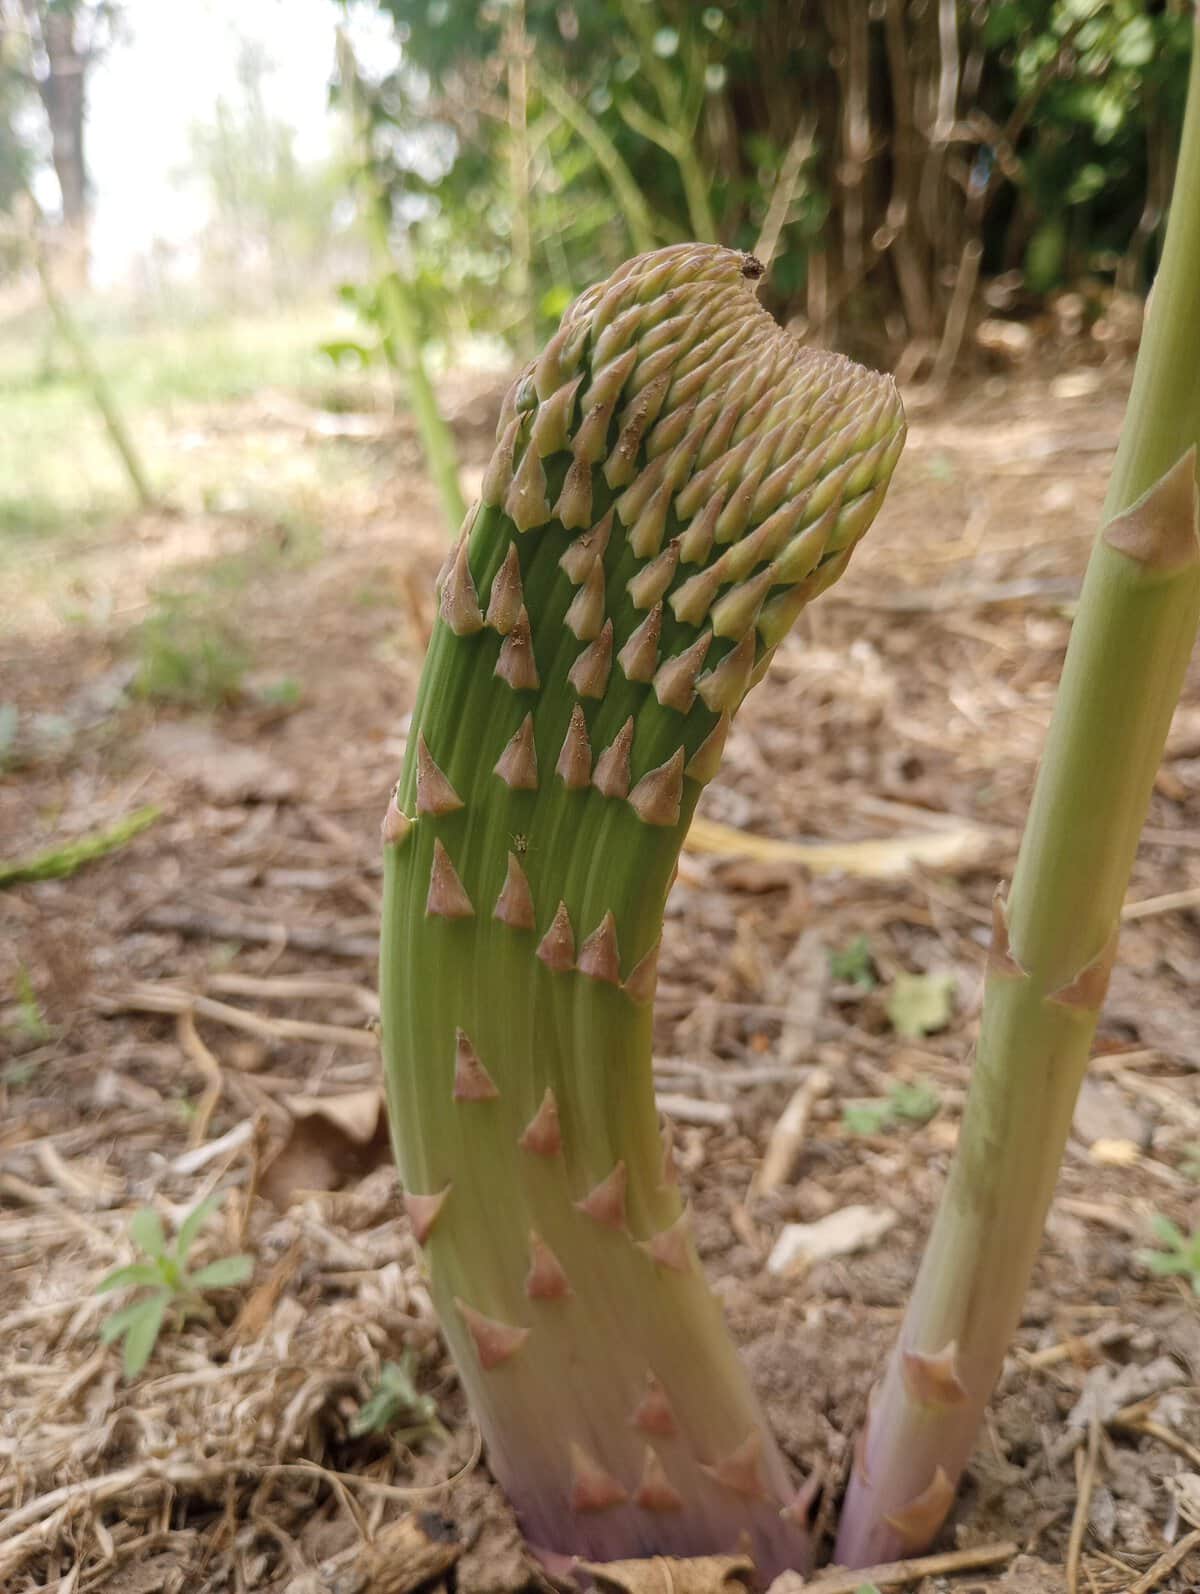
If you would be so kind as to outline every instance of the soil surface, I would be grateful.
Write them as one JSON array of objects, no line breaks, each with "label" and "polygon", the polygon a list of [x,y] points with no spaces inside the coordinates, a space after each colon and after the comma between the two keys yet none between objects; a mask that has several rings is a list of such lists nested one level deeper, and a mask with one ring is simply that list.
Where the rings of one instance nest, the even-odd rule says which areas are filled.
[{"label": "soil surface", "polygon": [[[286,529],[235,516],[145,516],[97,534],[76,560],[74,581],[121,595],[109,623],[54,624],[43,606],[0,636],[0,701],[19,711],[0,774],[0,859],[30,858],[154,805],[154,823],[73,874],[0,891],[0,1589],[69,1591],[446,1589],[473,1594],[541,1586],[489,1475],[436,1326],[387,1155],[374,1033],[379,821],[400,761],[446,539],[404,419],[362,430],[363,462],[384,485],[326,510],[319,558],[288,558]],[[866,1397],[897,1327],[956,1136],[975,1035],[993,892],[1010,873],[1128,387],[1125,366],[983,380],[962,396],[910,411],[911,437],[886,508],[844,580],[810,611],[742,712],[669,904],[656,1019],[659,1088],[674,1119],[700,1247],[783,1447],[801,1476],[819,1468],[831,1520]],[[1159,1215],[1190,1235],[1200,1220],[1200,672],[1178,711],[1131,887],[1120,958],[1024,1318],[941,1551],[1001,1543],[992,1566],[910,1585],[977,1591],[1186,1589],[1200,1586],[1200,1549],[1169,1570],[1162,1558],[1200,1525],[1200,1301],[1186,1274],[1155,1276],[1142,1261]],[[223,1201],[194,1244],[194,1265],[248,1252],[252,1278],[207,1292],[209,1315],[169,1315],[144,1371],[131,1380],[99,1331],[125,1295],[96,1293],[106,1272],[135,1259],[130,1216],[153,1205],[171,1228],[218,1187]],[[173,708],[132,691],[133,618],[153,590],[210,580],[220,567],[219,614],[252,642],[253,670],[222,709]],[[864,1207],[861,1248],[779,1276],[766,1266],[783,1229]],[[811,1108],[774,1189],[759,1188],[764,1152],[797,1089]],[[461,402],[456,423],[471,479],[486,460],[494,394]],[[276,422],[249,402],[219,424],[269,431]],[[421,1540],[389,1562],[368,1548],[390,1532]],[[326,447],[317,425],[292,447]],[[822,848],[798,855],[755,838]]]}]

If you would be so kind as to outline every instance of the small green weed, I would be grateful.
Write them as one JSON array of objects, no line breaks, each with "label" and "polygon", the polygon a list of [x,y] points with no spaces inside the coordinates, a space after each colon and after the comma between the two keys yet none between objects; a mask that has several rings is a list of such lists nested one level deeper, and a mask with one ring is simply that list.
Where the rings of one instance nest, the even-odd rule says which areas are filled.
[{"label": "small green weed", "polygon": [[212,1316],[212,1307],[203,1298],[203,1291],[245,1283],[253,1270],[253,1258],[245,1253],[218,1259],[191,1273],[187,1268],[187,1256],[198,1234],[221,1203],[217,1192],[196,1206],[182,1221],[173,1244],[168,1245],[159,1215],[150,1208],[140,1209],[129,1221],[129,1236],[147,1259],[112,1270],[97,1286],[97,1293],[128,1288],[149,1290],[110,1315],[101,1326],[100,1336],[103,1343],[124,1342],[123,1360],[125,1376],[134,1379],[150,1358],[169,1311],[182,1323],[190,1316]]},{"label": "small green weed", "polygon": [[378,1384],[350,1422],[350,1433],[355,1437],[403,1429],[396,1436],[407,1442],[440,1428],[436,1403],[433,1399],[418,1392],[414,1381],[415,1357],[407,1350],[399,1363],[387,1362],[382,1365]]},{"label": "small green weed", "polygon": [[269,707],[290,709],[298,706],[303,698],[303,687],[294,677],[282,677],[264,683],[257,687],[255,695],[259,702]]},{"label": "small green weed", "polygon": [[866,992],[873,990],[878,983],[873,957],[868,939],[865,935],[861,934],[843,948],[829,953],[829,965],[832,978],[840,982],[854,985]]},{"label": "small green weed", "polygon": [[19,712],[15,703],[3,702],[0,706],[0,771],[6,770],[15,759],[17,738],[19,727]]},{"label": "small green weed", "polygon": [[41,1045],[53,1037],[54,1029],[46,1020],[27,970],[23,965],[19,965],[15,978],[17,1005],[15,1027],[27,1046]]},{"label": "small green weed", "polygon": [[140,627],[138,638],[139,665],[134,687],[141,696],[155,701],[214,708],[230,705],[241,697],[250,657],[230,626],[182,595],[164,595]]},{"label": "small green weed", "polygon": [[1187,1277],[1195,1294],[1200,1297],[1200,1226],[1188,1236],[1171,1220],[1158,1213],[1150,1221],[1158,1249],[1143,1249],[1137,1253],[1137,1259],[1151,1272],[1160,1276],[1181,1275]]},{"label": "small green weed", "polygon": [[936,1089],[926,1082],[918,1081],[912,1084],[900,1082],[894,1085],[886,1098],[849,1105],[843,1111],[843,1126],[849,1133],[862,1135],[880,1133],[899,1121],[918,1125],[927,1122],[937,1111],[940,1105],[940,1097]]}]

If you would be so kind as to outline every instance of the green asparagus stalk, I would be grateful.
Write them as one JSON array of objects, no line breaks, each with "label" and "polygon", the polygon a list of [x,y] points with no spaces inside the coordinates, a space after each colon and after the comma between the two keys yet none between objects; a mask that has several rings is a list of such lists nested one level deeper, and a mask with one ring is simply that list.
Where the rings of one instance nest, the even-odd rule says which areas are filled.
[{"label": "green asparagus stalk", "polygon": [[592,1559],[734,1550],[745,1538],[765,1572],[806,1563],[808,1547],[789,1478],[700,1271],[651,1079],[652,1004],[664,902],[701,787],[715,774],[732,715],[803,605],[837,577],[878,508],[903,442],[903,414],[892,382],[829,353],[802,350],[756,303],[754,259],[712,246],[688,245],[639,256],[575,302],[549,345],[509,391],[482,490],[439,581],[440,609],[413,715],[405,767],[387,811],[381,995],[390,1120],[411,1220],[427,1261],[435,1304],[497,1475],[535,1545]]},{"label": "green asparagus stalk", "polygon": [[1196,446],[1200,443],[1200,50],[1194,51],[1183,147],[1164,252],[1102,525],[1090,560],[1030,814],[1007,902],[997,898],[978,1049],[958,1147],[897,1344],[869,1411],[841,1521],[836,1558],[851,1567],[917,1553],[929,1543],[945,1519],[1020,1314],[1116,952],[1120,912],[1149,798],[1200,620],[1200,520]]}]

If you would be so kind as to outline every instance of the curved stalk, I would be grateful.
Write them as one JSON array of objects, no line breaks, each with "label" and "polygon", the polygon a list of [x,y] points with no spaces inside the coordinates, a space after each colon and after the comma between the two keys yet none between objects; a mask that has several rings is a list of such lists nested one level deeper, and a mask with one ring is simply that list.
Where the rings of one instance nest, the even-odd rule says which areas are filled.
[{"label": "curved stalk", "polygon": [[440,581],[440,611],[411,724],[408,760],[387,814],[381,997],[391,1125],[410,1210],[443,1326],[487,1443],[489,1460],[535,1544],[591,1559],[733,1550],[746,1535],[764,1572],[807,1563],[806,1533],[787,1513],[793,1488],[699,1268],[652,1087],[652,1002],[664,905],[683,837],[704,783],[715,773],[731,715],[804,603],[838,575],[881,500],[903,440],[903,418],[892,383],[828,353],[800,350],[754,300],[755,260],[694,244],[639,257],[577,300],[544,353],[509,392],[482,494]]}]

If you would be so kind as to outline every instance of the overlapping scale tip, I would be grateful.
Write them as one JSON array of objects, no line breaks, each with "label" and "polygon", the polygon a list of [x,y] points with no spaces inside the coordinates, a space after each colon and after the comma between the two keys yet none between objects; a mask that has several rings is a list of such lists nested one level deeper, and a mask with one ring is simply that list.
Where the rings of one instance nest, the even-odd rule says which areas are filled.
[{"label": "overlapping scale tip", "polygon": [[[515,383],[502,410],[495,456],[484,478],[483,501],[501,509],[522,545],[554,530],[573,534],[558,562],[572,586],[553,619],[576,639],[563,656],[575,697],[595,700],[639,686],[680,721],[689,760],[720,716],[732,714],[805,604],[837,577],[880,505],[904,440],[904,414],[892,380],[830,352],[803,348],[758,304],[754,287],[762,269],[752,257],[709,245],[686,244],[637,257],[574,302],[541,357]],[[497,672],[519,688],[536,680],[512,615],[515,555],[510,548],[487,621],[513,626]],[[460,627],[476,627],[478,607],[461,579],[455,614]],[[690,763],[687,773],[697,783],[711,777],[715,756]]]}]

